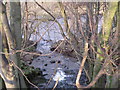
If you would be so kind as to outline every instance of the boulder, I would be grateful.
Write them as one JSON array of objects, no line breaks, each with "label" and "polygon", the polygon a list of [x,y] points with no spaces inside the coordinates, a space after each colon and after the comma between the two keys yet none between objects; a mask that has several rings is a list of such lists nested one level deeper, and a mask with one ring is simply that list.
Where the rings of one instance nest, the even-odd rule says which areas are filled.
[{"label": "boulder", "polygon": [[[59,48],[56,51],[57,52],[60,53],[66,56],[70,56],[70,57],[76,57],[74,50],[71,45],[70,42],[68,42],[67,40],[59,40],[59,41],[54,43],[50,48],[51,51],[54,51],[59,46]],[[63,43],[62,42],[63,42]],[[62,44],[61,43],[62,43]],[[61,45],[60,44],[61,44]],[[60,46],[59,46],[60,45]]]}]

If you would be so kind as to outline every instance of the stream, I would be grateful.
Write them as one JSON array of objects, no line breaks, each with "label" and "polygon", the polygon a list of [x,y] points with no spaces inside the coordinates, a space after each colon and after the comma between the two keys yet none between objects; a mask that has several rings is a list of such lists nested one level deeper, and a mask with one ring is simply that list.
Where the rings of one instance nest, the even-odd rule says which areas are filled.
[{"label": "stream", "polygon": [[[80,64],[81,63],[77,62],[75,58],[65,56],[61,54],[54,52],[56,53],[51,54],[53,55],[46,56],[42,56],[38,57],[34,60],[33,61],[31,65],[32,66],[34,66],[36,68],[40,68],[40,70],[42,70],[44,76],[47,81],[51,80],[50,81],[49,83],[42,83],[41,85],[41,82],[38,86],[41,88],[45,87],[46,89],[46,87],[49,88],[53,88],[56,82],[58,81],[57,89],[58,88],[75,88],[75,82],[78,71]],[[87,85],[87,79],[85,74],[83,71],[80,81],[82,85]],[[48,46],[45,45],[42,46],[45,47],[43,46],[48,47],[49,47],[49,45],[48,43]],[[49,54],[52,51],[48,51]],[[42,49],[43,51],[43,47]]]},{"label": "stream", "polygon": [[[65,56],[62,54],[55,52],[51,54],[46,56],[41,56],[34,59],[30,66],[33,66],[35,68],[39,68],[42,72],[46,81],[47,82],[40,83],[39,82],[38,87],[43,88],[53,88],[55,84],[57,84],[56,88],[76,88],[75,83],[76,78],[80,65],[80,61],[77,61],[75,58],[71,57]],[[42,36],[43,33],[46,32],[44,36],[43,35],[43,39],[38,42],[37,45],[36,51],[38,52],[42,52],[43,54],[47,54],[51,53],[50,48],[52,44],[60,40],[63,40],[63,37],[61,36],[59,28],[57,24],[52,21],[48,21],[50,22],[43,22],[39,25],[38,32],[37,34],[32,34],[30,40],[35,41],[39,40],[39,37]],[[82,85],[86,86],[88,81],[87,77],[86,76],[84,71],[83,70],[80,80],[81,85]],[[59,21],[62,26],[63,23],[63,19],[59,19],[58,21]],[[48,30],[47,32],[45,31]]]}]

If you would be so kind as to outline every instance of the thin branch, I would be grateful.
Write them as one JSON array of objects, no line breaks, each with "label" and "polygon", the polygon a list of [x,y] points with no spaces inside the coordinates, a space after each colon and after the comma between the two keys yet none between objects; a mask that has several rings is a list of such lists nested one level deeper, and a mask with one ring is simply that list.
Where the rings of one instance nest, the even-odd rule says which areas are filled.
[{"label": "thin branch", "polygon": [[80,83],[79,82],[83,68],[86,61],[87,56],[88,52],[88,43],[86,41],[85,48],[85,49],[82,62],[77,76],[76,83],[76,85],[79,89],[80,87]]},{"label": "thin branch", "polygon": [[34,84],[30,81],[29,80],[22,70],[11,60],[10,60],[13,64],[22,74],[28,82],[30,84],[39,90],[40,90],[39,87]]},{"label": "thin branch", "polygon": [[62,36],[66,38],[67,38],[65,34],[64,35],[64,31],[61,25],[52,14],[43,7],[35,0],[34,0],[37,5],[47,13],[53,18],[53,22],[54,20],[58,25],[61,31]]},{"label": "thin branch", "polygon": [[54,90],[56,87],[59,81],[59,77],[55,84],[52,90]]},{"label": "thin branch", "polygon": [[37,5],[47,13],[52,17],[55,22],[56,18],[48,11],[43,7],[35,0],[34,0]]}]

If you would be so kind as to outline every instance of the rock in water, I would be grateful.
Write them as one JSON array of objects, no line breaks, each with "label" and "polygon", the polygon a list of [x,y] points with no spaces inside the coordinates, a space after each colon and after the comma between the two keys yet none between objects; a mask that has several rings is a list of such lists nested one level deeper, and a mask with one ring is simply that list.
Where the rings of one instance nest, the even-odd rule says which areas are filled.
[{"label": "rock in water", "polygon": [[[60,53],[66,56],[70,56],[70,57],[76,57],[74,50],[71,45],[67,40],[59,40],[59,41],[54,43],[50,48],[51,51],[54,51],[58,47],[58,49],[56,50],[56,52]],[[63,42],[63,43],[62,42]],[[62,44],[61,43],[62,43]],[[61,45],[60,44],[61,44]],[[59,45],[60,45],[60,46]],[[59,46],[59,47],[58,46]]]}]

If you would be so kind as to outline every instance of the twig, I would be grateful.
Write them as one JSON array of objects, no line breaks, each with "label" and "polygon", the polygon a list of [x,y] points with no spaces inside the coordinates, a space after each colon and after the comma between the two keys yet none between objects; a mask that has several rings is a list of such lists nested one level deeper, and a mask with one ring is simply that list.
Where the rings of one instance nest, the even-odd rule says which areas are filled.
[{"label": "twig", "polygon": [[47,13],[53,18],[53,22],[54,20],[58,25],[61,31],[62,36],[65,38],[67,38],[65,34],[64,35],[64,31],[61,25],[52,14],[43,7],[35,0],[34,0],[37,5]]},{"label": "twig", "polygon": [[[48,86],[51,80],[52,80],[55,75],[57,71],[58,65],[58,60],[56,63],[56,66],[54,70],[54,73],[51,77],[47,83]],[[60,53],[60,55],[62,51],[61,49]]]},{"label": "twig", "polygon": [[77,76],[76,83],[76,85],[79,89],[80,87],[79,79],[80,79],[83,68],[86,61],[87,56],[88,52],[88,43],[86,41],[85,48],[85,52],[84,53],[82,62]]},{"label": "twig", "polygon": [[52,90],[54,90],[56,87],[59,81],[59,77],[55,84]]}]

